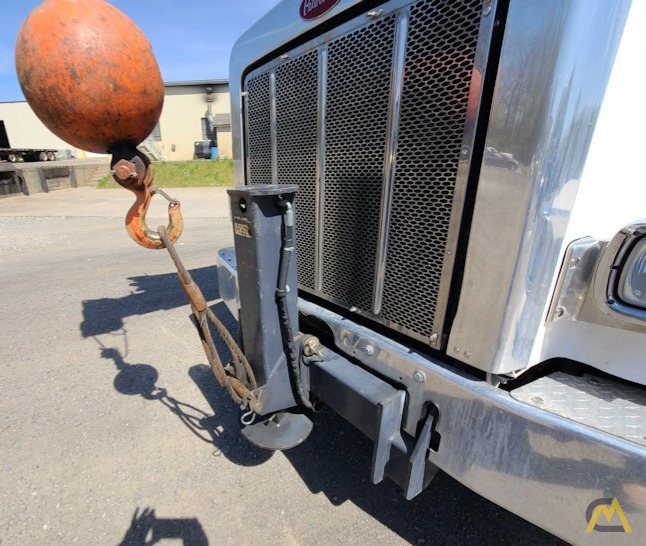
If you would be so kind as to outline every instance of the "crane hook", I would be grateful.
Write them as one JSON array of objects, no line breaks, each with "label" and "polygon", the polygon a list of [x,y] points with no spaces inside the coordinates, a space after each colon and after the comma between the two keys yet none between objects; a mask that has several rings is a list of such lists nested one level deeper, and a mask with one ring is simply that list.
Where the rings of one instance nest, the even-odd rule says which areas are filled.
[{"label": "crane hook", "polygon": [[166,231],[171,242],[174,243],[182,234],[183,224],[179,201],[172,199],[153,184],[153,167],[148,158],[132,147],[127,146],[113,151],[111,166],[111,172],[113,177],[118,184],[134,193],[136,197],[135,202],[129,210],[126,216],[126,230],[133,240],[140,245],[149,249],[161,249],[166,247],[158,232],[149,228],[146,223],[146,214],[153,196],[159,194],[169,201],[168,213],[169,221]]}]

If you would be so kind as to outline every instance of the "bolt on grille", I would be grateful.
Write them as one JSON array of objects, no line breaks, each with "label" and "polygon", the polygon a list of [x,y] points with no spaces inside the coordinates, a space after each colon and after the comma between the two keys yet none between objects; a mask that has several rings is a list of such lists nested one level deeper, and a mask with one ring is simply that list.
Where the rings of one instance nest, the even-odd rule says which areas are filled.
[{"label": "bolt on grille", "polygon": [[[271,182],[274,168],[279,183],[297,183],[300,189],[297,199],[298,272],[300,289],[344,306],[430,344],[441,337],[457,234],[469,160],[461,157],[461,147],[469,142],[465,127],[474,125],[477,114],[482,70],[474,70],[475,52],[489,40],[478,41],[483,6],[480,0],[418,0],[373,21],[350,24],[326,42],[302,46],[288,59],[275,60],[247,76],[248,183]],[[386,216],[390,222],[384,251],[380,238],[381,223]],[[384,253],[383,293],[375,280]],[[386,167],[390,159],[396,160],[394,172]],[[272,99],[275,103],[275,124],[272,128]],[[393,98],[400,92],[401,103]],[[398,58],[397,49],[406,53]],[[397,81],[404,81],[397,91]]]}]

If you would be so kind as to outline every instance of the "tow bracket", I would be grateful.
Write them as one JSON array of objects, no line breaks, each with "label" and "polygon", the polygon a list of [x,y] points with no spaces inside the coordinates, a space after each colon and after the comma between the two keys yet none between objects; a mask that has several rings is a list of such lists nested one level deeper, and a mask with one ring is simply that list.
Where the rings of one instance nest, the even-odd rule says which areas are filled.
[{"label": "tow bracket", "polygon": [[439,469],[427,460],[435,421],[434,412],[428,412],[417,438],[413,438],[401,430],[404,411],[406,392],[395,388],[374,375],[327,349],[322,349],[322,358],[316,358],[309,367],[311,393],[319,400],[329,406],[367,436],[374,441],[371,476],[373,483],[380,483],[386,474],[402,488],[407,500],[414,498],[426,488]]}]

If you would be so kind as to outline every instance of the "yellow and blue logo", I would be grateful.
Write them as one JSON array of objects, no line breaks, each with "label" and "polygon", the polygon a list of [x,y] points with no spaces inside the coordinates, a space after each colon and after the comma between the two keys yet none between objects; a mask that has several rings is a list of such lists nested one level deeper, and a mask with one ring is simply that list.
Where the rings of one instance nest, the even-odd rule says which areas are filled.
[{"label": "yellow and blue logo", "polygon": [[[592,531],[601,532],[619,532],[632,533],[632,530],[624,513],[616,497],[614,498],[603,498],[597,499],[590,504],[586,511],[586,518],[588,525],[585,532],[590,534]],[[621,525],[611,525],[610,522],[615,514],[617,515]],[[607,524],[602,524],[597,521],[603,513]]]}]

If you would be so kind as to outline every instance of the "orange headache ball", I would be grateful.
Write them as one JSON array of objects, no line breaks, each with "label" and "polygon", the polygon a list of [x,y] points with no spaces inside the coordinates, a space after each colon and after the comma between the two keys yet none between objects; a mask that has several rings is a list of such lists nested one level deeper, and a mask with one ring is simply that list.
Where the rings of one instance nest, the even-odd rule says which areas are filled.
[{"label": "orange headache ball", "polygon": [[119,145],[136,146],[152,132],[159,118],[163,104],[164,93],[161,75],[150,45],[142,31],[121,11],[102,0],[47,0],[33,10],[19,31],[16,47],[16,64],[19,82],[27,100],[38,117],[50,130],[71,145],[91,152],[104,153]]}]

